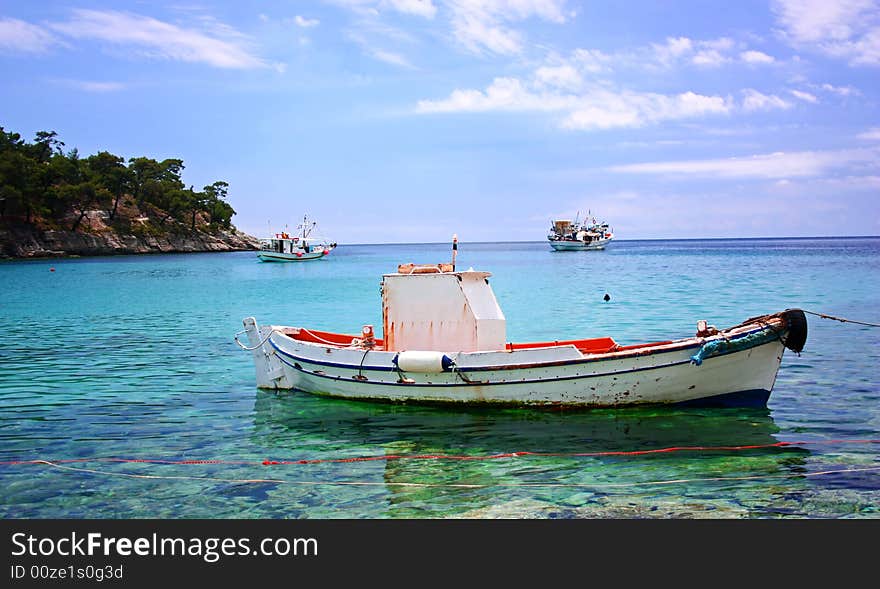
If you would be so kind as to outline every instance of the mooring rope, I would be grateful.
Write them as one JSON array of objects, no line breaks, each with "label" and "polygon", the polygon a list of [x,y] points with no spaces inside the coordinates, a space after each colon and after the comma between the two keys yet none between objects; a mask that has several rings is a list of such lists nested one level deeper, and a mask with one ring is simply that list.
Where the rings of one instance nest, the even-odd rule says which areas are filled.
[{"label": "mooring rope", "polygon": [[880,327],[880,324],[853,320],[848,319],[817,312],[806,310],[801,310],[805,313],[817,316],[821,318],[834,320],[845,323],[852,323],[866,326],[875,327]]},{"label": "mooring rope", "polygon": [[621,488],[643,486],[652,486],[707,482],[720,482],[771,479],[805,478],[847,473],[880,471],[880,466],[863,468],[840,469],[802,473],[771,474],[718,477],[704,477],[662,480],[613,483],[605,482],[583,483],[536,482],[514,483],[427,483],[384,481],[302,481],[283,479],[243,479],[178,475],[149,475],[106,471],[66,466],[49,461],[40,460],[35,462],[57,469],[99,475],[139,479],[189,480],[238,484],[286,484],[306,486],[359,486],[478,489],[495,488],[537,488],[554,487],[577,488]]},{"label": "mooring rope", "polygon": [[737,451],[819,445],[848,444],[880,444],[880,439],[833,439],[827,440],[778,441],[774,443],[766,444],[719,446],[678,446],[641,450],[620,450],[585,452],[549,452],[523,451],[499,453],[484,455],[462,455],[438,453],[424,454],[388,454],[337,458],[286,460],[267,460],[260,461],[209,459],[183,459],[179,460],[140,458],[98,457],[47,460],[43,459],[29,459],[0,461],[0,465],[10,466],[51,462],[55,464],[97,462],[157,464],[162,465],[226,465],[241,466],[312,465],[316,464],[416,460],[482,461],[526,457],[579,458],[588,457],[631,457],[680,452],[719,451]]}]

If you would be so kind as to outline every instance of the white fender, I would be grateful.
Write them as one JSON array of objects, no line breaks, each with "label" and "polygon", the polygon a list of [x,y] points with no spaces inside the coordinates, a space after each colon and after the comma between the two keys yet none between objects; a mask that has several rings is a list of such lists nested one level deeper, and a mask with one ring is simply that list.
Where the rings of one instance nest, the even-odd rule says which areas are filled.
[{"label": "white fender", "polygon": [[446,355],[441,352],[429,351],[402,351],[397,354],[392,361],[401,371],[408,372],[433,373],[440,373],[448,371],[454,365],[454,361]]}]

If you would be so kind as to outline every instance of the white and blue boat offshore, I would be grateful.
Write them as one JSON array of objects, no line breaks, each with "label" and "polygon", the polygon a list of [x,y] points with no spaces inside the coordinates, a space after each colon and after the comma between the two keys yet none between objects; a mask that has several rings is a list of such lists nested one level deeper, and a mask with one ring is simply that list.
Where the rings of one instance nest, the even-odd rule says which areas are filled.
[{"label": "white and blue boat offshore", "polygon": [[329,254],[337,244],[312,234],[317,222],[309,222],[308,217],[304,217],[303,222],[298,228],[299,235],[292,235],[285,232],[277,233],[272,237],[261,239],[260,243],[261,247],[257,257],[262,261],[267,262],[295,262],[319,259]]},{"label": "white and blue boat offshore", "polygon": [[[748,319],[737,326],[719,330],[700,319],[693,337],[623,346],[610,337],[558,341],[551,336],[544,342],[514,343],[507,341],[505,317],[489,284],[490,273],[472,270],[456,271],[454,263],[433,265],[400,264],[396,272],[384,275],[382,285],[383,337],[377,337],[371,325],[364,325],[357,335],[334,333],[299,326],[259,325],[253,316],[244,319],[244,330],[235,335],[235,341],[254,356],[257,387],[271,389],[295,389],[320,395],[350,399],[432,404],[603,407],[651,404],[766,405],[786,348],[800,353],[807,339],[807,324],[803,310],[791,309]],[[246,332],[248,345],[237,339]]]},{"label": "white and blue boat offshore", "polygon": [[612,229],[607,222],[597,222],[595,218],[580,223],[577,219],[573,221],[565,219],[552,221],[548,239],[552,248],[557,251],[575,251],[602,250],[614,237]]}]

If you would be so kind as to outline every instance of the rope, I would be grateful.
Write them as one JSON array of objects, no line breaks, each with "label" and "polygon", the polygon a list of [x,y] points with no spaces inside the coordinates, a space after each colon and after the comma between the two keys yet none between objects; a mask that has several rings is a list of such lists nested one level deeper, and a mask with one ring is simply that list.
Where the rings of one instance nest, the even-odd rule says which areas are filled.
[{"label": "rope", "polygon": [[[271,460],[257,461],[197,460],[189,459],[177,460],[155,459],[135,459],[111,457],[99,457],[51,460],[54,464],[95,462],[160,464],[165,465],[233,465],[240,466],[301,465],[402,460],[444,460],[479,461],[525,457],[578,457],[639,456],[680,452],[717,451],[736,451],[818,445],[845,444],[880,444],[880,439],[834,439],[828,440],[781,441],[769,444],[726,446],[676,446],[654,449],[625,451],[621,450],[572,453],[564,453],[523,451],[482,455],[424,454],[394,455],[390,454],[341,458],[286,460],[275,461]],[[0,465],[42,464],[50,461],[40,459],[0,461]]]},{"label": "rope", "polygon": [[283,479],[242,479],[190,476],[146,475],[130,473],[121,473],[65,466],[49,461],[41,460],[35,462],[62,470],[109,476],[140,479],[191,480],[240,484],[288,484],[306,486],[360,486],[479,489],[494,488],[537,488],[554,487],[577,488],[617,488],[667,485],[691,483],[771,479],[805,478],[847,473],[880,471],[880,467],[841,469],[803,473],[774,474],[718,477],[693,478],[615,483],[563,483],[551,482],[497,483],[488,484],[476,483],[423,483],[384,481],[299,481]]},{"label": "rope", "polygon": [[364,377],[362,373],[363,367],[364,362],[367,355],[371,350],[367,348],[364,352],[364,353],[360,362],[357,379],[362,380],[366,379],[366,377]]},{"label": "rope", "polygon": [[866,326],[875,327],[880,327],[880,324],[853,320],[837,317],[831,315],[805,310],[801,310],[805,313],[817,316],[821,318],[834,320],[845,323],[852,323]]},{"label": "rope", "polygon": [[[300,328],[300,330],[309,334],[314,338],[322,343],[338,347],[358,347],[362,344],[362,340],[355,338],[352,339],[351,343],[345,345],[330,341],[322,338],[306,328]],[[252,347],[245,346],[239,341],[238,336],[248,331],[244,330],[237,332],[234,336],[234,340],[238,346],[247,351],[253,351],[263,346],[269,339],[274,332],[283,333],[276,329],[272,329],[265,338],[256,345]]]},{"label": "rope", "polygon": [[476,384],[472,380],[463,373],[461,371],[457,363],[457,359],[462,354],[461,350],[454,355],[452,359],[453,363],[451,372],[453,376],[457,376],[464,382],[468,384]]},{"label": "rope", "polygon": [[349,344],[345,345],[339,343],[326,340],[322,338],[313,332],[305,328],[300,328],[300,330],[309,334],[316,339],[322,343],[339,347],[339,346],[346,347],[358,347],[362,341],[357,338],[353,338]]},{"label": "rope", "polygon": [[260,343],[252,347],[248,347],[244,345],[238,340],[238,336],[246,332],[248,330],[244,330],[237,332],[234,336],[234,340],[236,344],[244,350],[248,351],[252,351],[257,349],[261,347],[266,343],[273,333],[274,333],[278,330],[273,329],[267,335]]}]

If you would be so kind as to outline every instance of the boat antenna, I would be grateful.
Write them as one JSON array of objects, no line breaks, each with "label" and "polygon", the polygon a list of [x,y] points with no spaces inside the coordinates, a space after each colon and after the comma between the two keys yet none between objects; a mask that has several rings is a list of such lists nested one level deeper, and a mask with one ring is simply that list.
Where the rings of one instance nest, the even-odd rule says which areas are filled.
[{"label": "boat antenna", "polygon": [[458,243],[457,234],[453,234],[452,243],[452,270],[455,271],[456,253],[457,255]]},{"label": "boat antenna", "polygon": [[302,232],[302,238],[305,240],[310,234],[312,229],[317,222],[313,222],[311,227],[308,226],[307,215],[304,215],[303,222],[301,226]]}]

